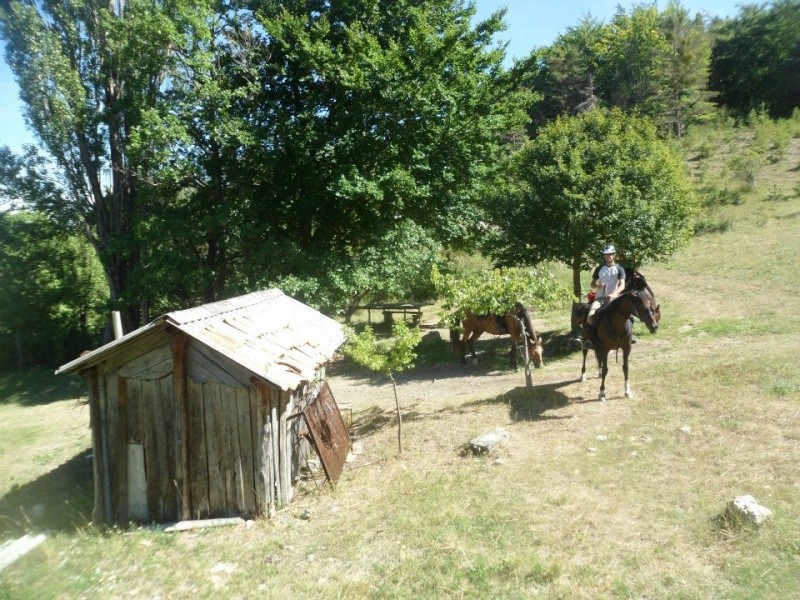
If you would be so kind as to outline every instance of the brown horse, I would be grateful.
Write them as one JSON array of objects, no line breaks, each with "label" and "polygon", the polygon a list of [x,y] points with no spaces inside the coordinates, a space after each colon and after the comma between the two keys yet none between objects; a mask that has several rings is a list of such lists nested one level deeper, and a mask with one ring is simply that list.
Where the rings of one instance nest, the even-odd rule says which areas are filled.
[{"label": "brown horse", "polygon": [[476,358],[475,341],[485,332],[495,335],[511,335],[511,349],[510,358],[511,366],[518,371],[517,349],[518,341],[524,338],[526,344],[528,356],[536,368],[543,366],[543,346],[541,340],[536,333],[527,310],[520,303],[516,303],[515,308],[504,315],[475,315],[471,310],[466,310],[465,318],[461,320],[462,334],[456,327],[450,330],[451,342],[454,348],[460,348],[461,363],[466,364],[466,350],[468,346],[474,361]]},{"label": "brown horse", "polygon": [[618,297],[597,311],[594,318],[595,326],[589,330],[586,325],[586,317],[589,307],[587,303],[574,304],[572,314],[573,323],[582,326],[584,344],[581,380],[585,382],[586,359],[589,341],[594,349],[601,379],[601,386],[598,400],[606,401],[605,388],[605,379],[608,372],[608,355],[613,350],[622,350],[623,354],[624,393],[626,398],[633,398],[629,380],[629,359],[632,343],[632,316],[639,318],[652,334],[656,332],[660,321],[660,308],[651,289],[642,275],[634,271],[627,280],[625,291]]}]

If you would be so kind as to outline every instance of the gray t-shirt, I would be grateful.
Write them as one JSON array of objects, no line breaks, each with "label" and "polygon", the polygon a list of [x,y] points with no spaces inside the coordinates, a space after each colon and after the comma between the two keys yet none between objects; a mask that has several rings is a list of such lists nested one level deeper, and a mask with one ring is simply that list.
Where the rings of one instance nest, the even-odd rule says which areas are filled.
[{"label": "gray t-shirt", "polygon": [[596,299],[601,299],[616,289],[618,280],[624,280],[625,276],[624,268],[617,264],[609,266],[604,263],[596,268],[592,276],[592,280],[606,285],[606,287],[597,289],[596,295]]}]

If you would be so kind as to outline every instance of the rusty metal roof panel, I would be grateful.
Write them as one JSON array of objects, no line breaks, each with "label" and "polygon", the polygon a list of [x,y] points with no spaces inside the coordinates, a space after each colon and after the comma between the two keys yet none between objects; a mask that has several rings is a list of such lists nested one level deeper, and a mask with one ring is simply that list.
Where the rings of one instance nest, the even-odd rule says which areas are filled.
[{"label": "rusty metal roof panel", "polygon": [[340,324],[276,289],[269,289],[185,310],[169,313],[149,325],[60,368],[58,372],[75,372],[88,366],[87,358],[91,357],[94,363],[99,362],[107,351],[137,337],[142,330],[171,325],[263,378],[283,389],[295,389],[302,381],[312,379],[317,369],[330,360],[344,341],[344,330]]}]

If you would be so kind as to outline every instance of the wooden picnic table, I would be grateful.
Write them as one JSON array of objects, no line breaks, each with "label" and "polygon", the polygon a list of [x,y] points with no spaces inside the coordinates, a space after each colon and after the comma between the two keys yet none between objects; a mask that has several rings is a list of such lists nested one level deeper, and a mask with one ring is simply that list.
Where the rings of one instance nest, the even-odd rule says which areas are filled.
[{"label": "wooden picnic table", "polygon": [[391,323],[395,314],[402,314],[405,321],[410,316],[412,325],[416,325],[420,323],[422,308],[426,304],[418,303],[374,303],[358,307],[368,311],[368,323],[371,324],[371,310],[381,310],[385,323]]}]

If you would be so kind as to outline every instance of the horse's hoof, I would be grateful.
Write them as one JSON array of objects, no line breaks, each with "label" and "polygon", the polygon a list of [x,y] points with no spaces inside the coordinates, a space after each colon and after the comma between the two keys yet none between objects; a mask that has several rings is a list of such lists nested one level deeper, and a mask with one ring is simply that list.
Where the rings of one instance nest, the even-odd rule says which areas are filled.
[{"label": "horse's hoof", "polygon": [[607,400],[605,394],[600,394],[598,398],[599,401],[602,402],[606,402]]},{"label": "horse's hoof", "polygon": [[634,397],[632,391],[628,390],[629,391],[625,391],[625,396],[627,399],[631,399]]},{"label": "horse's hoof", "polygon": [[580,381],[582,382],[586,382],[587,380],[587,376],[585,374],[581,374]]}]

